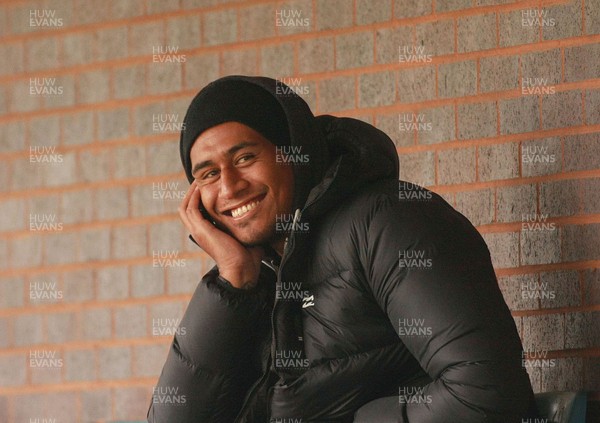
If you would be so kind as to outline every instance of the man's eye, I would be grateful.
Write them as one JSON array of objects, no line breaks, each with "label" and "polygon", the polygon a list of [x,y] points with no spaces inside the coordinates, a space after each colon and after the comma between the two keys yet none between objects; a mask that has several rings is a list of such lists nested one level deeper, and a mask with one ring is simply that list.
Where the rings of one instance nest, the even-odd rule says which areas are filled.
[{"label": "man's eye", "polygon": [[211,170],[202,175],[202,179],[206,179],[210,178],[214,176],[218,173],[216,170]]},{"label": "man's eye", "polygon": [[244,163],[250,160],[256,156],[253,154],[246,154],[242,156],[237,160],[237,163]]}]

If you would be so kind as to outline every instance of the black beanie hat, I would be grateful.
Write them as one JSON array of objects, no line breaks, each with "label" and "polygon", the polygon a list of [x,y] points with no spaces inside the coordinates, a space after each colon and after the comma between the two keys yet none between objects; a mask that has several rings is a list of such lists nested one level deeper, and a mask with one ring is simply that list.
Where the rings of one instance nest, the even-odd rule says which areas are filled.
[{"label": "black beanie hat", "polygon": [[180,138],[180,153],[183,166],[190,184],[194,179],[191,173],[190,151],[195,141],[201,133],[212,127],[226,122],[235,121],[246,125],[258,132],[275,145],[289,145],[290,141],[286,115],[277,100],[266,90],[247,81],[230,79],[226,80],[220,79],[209,84],[200,91],[192,101],[185,116]]}]

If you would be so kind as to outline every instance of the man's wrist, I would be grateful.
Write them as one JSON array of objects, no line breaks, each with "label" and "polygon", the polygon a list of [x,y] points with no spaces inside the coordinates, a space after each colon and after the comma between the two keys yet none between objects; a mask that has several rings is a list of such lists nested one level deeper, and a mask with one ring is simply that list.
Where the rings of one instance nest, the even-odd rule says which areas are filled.
[{"label": "man's wrist", "polygon": [[249,272],[242,269],[219,269],[219,274],[222,278],[226,280],[234,287],[240,289],[250,289],[256,286],[257,282],[257,278],[252,274],[254,272]]}]

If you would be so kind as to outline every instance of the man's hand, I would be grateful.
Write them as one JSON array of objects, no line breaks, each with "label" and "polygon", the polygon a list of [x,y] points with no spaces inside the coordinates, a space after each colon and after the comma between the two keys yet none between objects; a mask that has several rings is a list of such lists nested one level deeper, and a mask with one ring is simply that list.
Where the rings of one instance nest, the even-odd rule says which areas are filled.
[{"label": "man's hand", "polygon": [[235,238],[216,227],[201,214],[199,207],[201,201],[200,190],[194,181],[178,209],[180,217],[189,232],[201,248],[215,260],[221,276],[237,288],[248,289],[254,286],[257,282],[260,269],[260,263],[264,252],[261,247],[245,247]]}]

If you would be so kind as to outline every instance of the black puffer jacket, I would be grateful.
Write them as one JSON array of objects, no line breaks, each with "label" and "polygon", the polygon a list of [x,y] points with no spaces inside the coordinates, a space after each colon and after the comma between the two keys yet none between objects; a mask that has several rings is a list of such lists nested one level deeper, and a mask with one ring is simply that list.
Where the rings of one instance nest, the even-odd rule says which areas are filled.
[{"label": "black puffer jacket", "polygon": [[[394,409],[381,410],[381,419],[375,418],[372,423],[384,423],[383,414],[391,415],[395,422],[425,423],[518,422],[529,414],[534,399],[527,374],[521,365],[521,344],[512,318],[500,292],[485,243],[471,223],[436,194],[410,184],[398,183],[398,158],[393,144],[383,132],[358,120],[325,116],[314,118],[305,103],[295,95],[279,96],[274,81],[266,78],[229,77],[258,85],[274,94],[287,114],[292,143],[309,156],[309,164],[295,166],[297,205],[301,203],[280,264],[277,259],[265,260],[257,287],[250,291],[236,290],[213,269],[202,279],[181,322],[182,331],[175,337],[147,415],[150,423],[251,422],[352,422],[358,408],[380,397],[396,397]],[[372,409],[366,415],[379,416]]]}]

